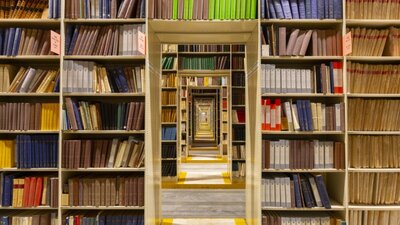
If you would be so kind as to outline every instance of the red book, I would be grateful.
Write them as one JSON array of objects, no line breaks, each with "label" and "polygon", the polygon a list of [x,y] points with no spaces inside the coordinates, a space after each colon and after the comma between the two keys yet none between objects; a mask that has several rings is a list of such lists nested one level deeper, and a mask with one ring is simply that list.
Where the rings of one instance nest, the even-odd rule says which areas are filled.
[{"label": "red book", "polygon": [[245,113],[244,109],[237,109],[236,112],[238,118],[238,122],[241,123],[245,123]]},{"label": "red book", "polygon": [[28,198],[30,190],[29,191],[30,185],[30,177],[25,177],[24,187],[23,198],[23,207],[28,207],[28,204],[29,198]]},{"label": "red book", "polygon": [[76,217],[75,215],[75,225],[80,225],[80,221],[81,217],[77,215]]},{"label": "red book", "polygon": [[34,200],[34,206],[37,207],[41,204],[42,195],[43,189],[43,177],[38,177],[36,181],[35,197]]},{"label": "red book", "polygon": [[276,98],[275,103],[276,108],[275,115],[276,121],[275,119],[276,125],[276,129],[274,129],[280,131],[281,129],[281,100]]},{"label": "red book", "polygon": [[36,182],[37,178],[35,177],[31,177],[30,183],[29,194],[28,207],[32,207],[34,204],[34,198],[35,194]]},{"label": "red book", "polygon": [[333,73],[334,93],[336,94],[343,93],[343,69],[342,62],[333,62]]},{"label": "red book", "polygon": [[265,99],[261,99],[261,106],[262,104],[261,111],[261,124],[262,130],[266,130],[266,110],[265,112],[266,108],[266,101]]}]

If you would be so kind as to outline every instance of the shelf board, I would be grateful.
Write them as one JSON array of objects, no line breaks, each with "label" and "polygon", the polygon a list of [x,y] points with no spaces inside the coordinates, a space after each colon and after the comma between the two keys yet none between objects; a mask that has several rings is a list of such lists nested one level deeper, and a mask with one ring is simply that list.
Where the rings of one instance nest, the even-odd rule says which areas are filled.
[{"label": "shelf board", "polygon": [[232,140],[232,143],[244,143],[247,141],[243,140]]},{"label": "shelf board", "polygon": [[144,97],[145,95],[145,93],[79,93],[76,92],[72,93],[64,93],[63,96],[66,97]]},{"label": "shelf board", "polygon": [[346,19],[346,25],[349,26],[359,26],[376,27],[380,27],[393,26],[400,25],[400,21],[398,20],[392,20],[374,19]]},{"label": "shelf board", "polygon": [[2,206],[1,208],[0,206],[0,210],[58,210],[58,208],[54,208],[49,206],[45,206],[31,207],[6,207]]},{"label": "shelf board", "polygon": [[21,61],[27,61],[42,62],[40,61],[47,62],[59,62],[60,60],[60,56],[58,55],[19,55],[17,56],[0,56],[0,60],[4,60]]},{"label": "shelf board", "polygon": [[58,130],[56,131],[37,130],[14,130],[10,131],[6,130],[0,130],[0,134],[58,134],[59,132]]},{"label": "shelf board", "polygon": [[233,55],[237,54],[235,55],[245,54],[245,52],[232,52]]},{"label": "shelf board", "polygon": [[176,122],[162,122],[161,125],[175,125],[178,123]]},{"label": "shelf board", "polygon": [[[232,125],[246,125],[246,123],[232,123]],[[222,122],[226,122],[228,121],[224,121]]]},{"label": "shelf board", "polygon": [[162,107],[166,107],[165,108],[167,107],[169,108],[173,107],[177,107],[177,105],[162,105]]},{"label": "shelf board", "polygon": [[9,92],[7,93],[0,93],[0,97],[32,97],[36,98],[47,97],[45,98],[52,97],[56,97],[56,98],[60,96],[60,93],[15,93]]},{"label": "shelf board", "polygon": [[145,170],[145,168],[86,168],[70,169],[66,169],[64,168],[60,170],[63,172],[100,172],[144,172]]},{"label": "shelf board", "polygon": [[285,98],[296,97],[317,98],[342,98],[345,96],[342,94],[331,94],[313,93],[264,93],[263,92],[262,97],[281,97]]},{"label": "shelf board", "polygon": [[175,158],[162,158],[162,160],[170,161],[173,160],[178,160]]},{"label": "shelf board", "polygon": [[320,168],[322,169],[263,169],[262,172],[269,173],[344,173],[345,171],[346,170],[332,169],[325,169]]},{"label": "shelf board", "polygon": [[162,69],[162,72],[177,72],[177,69]]},{"label": "shelf board", "polygon": [[232,159],[232,161],[246,161],[246,159]]},{"label": "shelf board", "polygon": [[131,131],[125,130],[75,130],[63,130],[63,134],[143,134],[146,132],[143,130],[129,130]]},{"label": "shelf board", "polygon": [[346,97],[353,98],[400,98],[400,93],[398,94],[378,94],[362,93],[350,93],[346,95],[348,96]]},{"label": "shelf board", "polygon": [[0,172],[57,172],[60,170],[57,168],[2,168],[1,167]]},{"label": "shelf board", "polygon": [[245,72],[245,69],[233,69],[230,71],[235,72]]},{"label": "shelf board", "polygon": [[301,26],[308,25],[332,25],[339,24],[343,23],[343,20],[339,19],[261,19],[261,23],[264,24],[271,24],[290,25],[303,25]]},{"label": "shelf board", "polygon": [[176,55],[179,53],[177,52],[163,52],[160,54],[165,55]]},{"label": "shelf board", "polygon": [[162,90],[177,90],[177,87],[161,87]]},{"label": "shelf board", "polygon": [[162,143],[173,143],[177,142],[177,140],[161,140]]},{"label": "shelf board", "polygon": [[230,70],[229,69],[215,70],[191,70],[185,69],[183,70],[179,70],[179,76],[192,75],[196,76],[199,75],[205,75],[209,76],[216,75],[228,75],[230,74]]},{"label": "shelf board", "polygon": [[378,173],[400,173],[400,168],[348,168],[348,171],[351,172],[361,172]]},{"label": "shelf board", "polygon": [[400,135],[400,131],[348,131],[347,133],[350,135]]},{"label": "shelf board", "polygon": [[297,61],[323,61],[338,60],[342,60],[345,58],[341,56],[264,56],[260,58],[263,61],[274,61],[278,62],[280,61],[284,62]]},{"label": "shelf board", "polygon": [[72,56],[64,56],[64,60],[75,60],[102,61],[107,62],[111,61],[115,62],[122,61],[144,61],[146,57],[143,55],[121,56],[123,55],[109,55],[105,56],[101,55],[74,55]]},{"label": "shelf board", "polygon": [[332,204],[331,209],[327,209],[323,207],[304,208],[294,208],[276,207],[262,207],[262,210],[267,211],[341,211],[345,210],[345,207],[342,205],[333,205]]},{"label": "shelf board", "polygon": [[64,210],[143,210],[146,208],[142,206],[61,206],[61,209]]},{"label": "shelf board", "polygon": [[111,19],[100,19],[96,18],[92,19],[86,19],[82,18],[84,19],[64,19],[65,24],[66,23],[75,24],[98,24],[96,25],[103,24],[124,24],[141,23],[145,23],[147,19],[143,18],[130,18],[126,19],[122,18]]},{"label": "shelf board", "polygon": [[346,133],[342,131],[268,131],[262,130],[262,134],[267,134],[284,135],[343,135]]},{"label": "shelf board", "polygon": [[230,55],[230,52],[180,52],[177,54],[182,55]]},{"label": "shelf board", "polygon": [[391,62],[400,61],[400,57],[396,56],[348,56],[346,57],[347,61],[352,61],[369,62]]},{"label": "shelf board", "polygon": [[400,205],[355,205],[351,204],[347,207],[351,210],[371,210],[378,211],[395,210],[400,210]]},{"label": "shelf board", "polygon": [[232,89],[244,89],[247,87],[243,86],[231,86]]},{"label": "shelf board", "polygon": [[246,107],[246,105],[232,105],[232,109],[233,108]]},{"label": "shelf board", "polygon": [[11,25],[14,26],[19,25],[17,26],[25,25],[30,27],[35,26],[39,26],[53,27],[60,26],[61,24],[61,20],[59,19],[8,19],[2,18],[0,21],[0,26],[7,26]]}]

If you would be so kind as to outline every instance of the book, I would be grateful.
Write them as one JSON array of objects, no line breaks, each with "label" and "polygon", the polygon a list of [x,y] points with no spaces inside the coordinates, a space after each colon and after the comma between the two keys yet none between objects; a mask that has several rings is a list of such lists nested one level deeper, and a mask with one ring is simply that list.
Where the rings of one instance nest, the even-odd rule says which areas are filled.
[{"label": "book", "polygon": [[351,56],[382,56],[388,54],[388,52],[385,52],[385,46],[389,46],[387,44],[390,31],[389,29],[371,29],[363,27],[352,27],[347,30],[347,32],[351,32],[352,38],[352,51]]},{"label": "book", "polygon": [[11,214],[2,216],[1,220],[2,224],[7,225],[11,224],[22,225],[26,223],[26,221],[28,221],[33,225],[49,225],[57,223],[58,219],[57,217],[57,213],[35,212],[35,214],[30,214],[26,215],[22,214]]},{"label": "book", "polygon": [[229,57],[227,56],[196,56],[190,57],[182,56],[184,57],[180,57],[180,61],[178,63],[178,68],[182,70],[219,70],[228,69],[229,65]]},{"label": "book", "polygon": [[56,18],[60,18],[60,0],[56,0],[40,1],[37,0],[33,1],[9,0],[5,1],[2,1],[1,6],[0,14],[0,18],[15,19],[35,19]]},{"label": "book", "polygon": [[241,178],[243,179],[246,175],[246,163],[244,162],[232,162],[232,176],[234,179],[237,178]]},{"label": "book", "polygon": [[131,224],[138,225],[144,225],[144,214],[140,212],[131,212],[117,213],[95,212],[89,213],[79,214],[72,212],[65,214],[62,220],[62,225],[79,224],[84,224],[88,223],[93,224],[110,224],[116,221],[120,221],[122,225],[127,225]]},{"label": "book", "polygon": [[246,158],[246,152],[245,145],[241,144],[234,144],[236,145],[232,145],[232,159],[235,160],[245,160]]},{"label": "book", "polygon": [[267,211],[262,213],[262,224],[269,224],[269,221],[278,221],[273,224],[282,225],[291,221],[298,222],[301,224],[326,224],[339,225],[346,224],[345,220],[336,217],[328,213],[322,212],[267,212]]},{"label": "book", "polygon": [[177,153],[176,150],[176,144],[163,143],[162,146],[161,155],[162,153],[162,158],[165,159],[169,159],[167,158],[173,159],[171,158],[176,158]]},{"label": "book", "polygon": [[163,160],[161,163],[161,168],[162,176],[165,177],[173,177],[177,176],[177,166],[175,161],[169,161]]},{"label": "book", "polygon": [[349,213],[349,220],[351,220],[353,225],[361,225],[366,223],[369,224],[377,224],[374,222],[379,222],[379,224],[386,225],[396,224],[400,215],[398,211],[386,210],[381,210],[377,211],[373,210],[350,210]]},{"label": "book", "polygon": [[400,3],[396,1],[373,2],[369,2],[349,1],[349,0],[345,2],[346,6],[346,18],[351,19],[400,19],[400,15],[397,13],[400,6]]}]

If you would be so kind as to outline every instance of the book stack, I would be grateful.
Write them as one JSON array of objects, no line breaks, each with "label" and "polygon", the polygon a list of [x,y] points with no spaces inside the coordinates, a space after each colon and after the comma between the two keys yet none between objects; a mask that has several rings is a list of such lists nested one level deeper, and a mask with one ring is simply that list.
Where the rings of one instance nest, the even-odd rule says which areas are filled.
[{"label": "book stack", "polygon": [[342,11],[342,0],[261,0],[261,18],[270,19],[342,19],[343,16]]},{"label": "book stack", "polygon": [[257,0],[224,0],[220,1],[216,0],[166,0],[165,1],[149,0],[149,13],[148,18],[153,19],[185,20],[224,20],[247,19],[256,19],[257,13]]},{"label": "book stack", "polygon": [[167,74],[163,74],[161,78],[161,87],[177,87],[178,81],[178,77],[177,79],[176,73],[165,73]]},{"label": "book stack", "polygon": [[67,200],[67,206],[104,206],[108,207],[117,206],[137,206],[141,207],[144,206],[144,175],[138,175],[134,176],[130,175],[128,176],[107,177],[103,176],[77,177],[69,178],[63,189],[63,198]]},{"label": "book stack", "polygon": [[110,18],[125,18],[123,19],[132,18],[145,18],[145,0],[128,0],[124,1],[110,0],[71,0],[65,2],[65,14],[66,18],[76,19],[79,18],[91,19],[94,18],[101,18],[105,19]]},{"label": "book stack", "polygon": [[349,19],[400,19],[399,11],[400,9],[400,3],[397,1],[386,1],[382,2],[370,1],[364,1],[346,0],[346,18]]},{"label": "book stack", "polygon": [[10,215],[3,215],[0,219],[1,224],[4,225],[24,225],[28,222],[33,225],[52,225],[56,224],[58,220],[57,218],[57,214],[55,213],[44,213],[46,212],[40,213],[36,212],[35,215],[27,215],[24,213],[18,213]]},{"label": "book stack", "polygon": [[175,57],[169,56],[167,57],[163,57],[162,62],[162,69],[167,70],[176,70],[177,68],[177,64],[178,62]]},{"label": "book stack", "polygon": [[53,207],[58,207],[58,178],[56,177],[41,176],[37,177],[22,177],[17,175],[13,175],[1,173],[2,188],[2,206],[9,207],[11,206],[15,208],[28,207],[37,207],[42,206]]},{"label": "book stack", "polygon": [[45,17],[52,18],[60,18],[60,0],[34,0],[30,1],[12,0],[8,0],[6,1],[1,1],[0,6],[0,18],[5,19],[34,19],[47,18]]},{"label": "book stack", "polygon": [[196,44],[198,45],[180,45],[178,46],[178,50],[180,53],[193,52],[193,53],[198,52],[200,53],[205,52],[225,52],[229,53],[230,49],[230,46],[228,45],[200,45]]},{"label": "book stack", "polygon": [[162,169],[161,167],[162,172],[162,176],[165,177],[173,177],[177,176],[177,165],[176,161],[164,161],[166,160],[162,161]]},{"label": "book stack", "polygon": [[90,61],[74,61],[64,61],[63,74],[63,92],[66,93],[72,92],[105,93],[144,93],[144,83],[145,71],[144,66],[126,67],[128,66],[102,66]]},{"label": "book stack", "polygon": [[351,32],[352,40],[352,53],[349,55],[356,56],[380,56],[384,55],[384,52],[387,41],[389,34],[389,29],[373,29],[362,27],[354,27],[350,28],[349,27],[347,32]]},{"label": "book stack", "polygon": [[343,94],[343,67],[342,62],[331,62],[329,63],[323,63],[319,65],[315,65],[310,69],[277,68],[277,65],[273,64],[261,64],[262,71],[261,80],[261,89],[262,93],[312,93],[335,94]]},{"label": "book stack", "polygon": [[239,144],[241,145],[233,145],[232,148],[232,159],[237,160],[242,159],[243,161],[246,157],[246,152],[245,145]]},{"label": "book stack", "polygon": [[176,103],[176,92],[175,90],[171,91],[163,90],[161,94],[161,104],[164,105],[175,105]]},{"label": "book stack", "polygon": [[176,127],[174,126],[170,126],[166,127],[163,127],[161,133],[162,131],[162,140],[176,140]]},{"label": "book stack", "polygon": [[379,225],[399,225],[400,223],[400,212],[395,210],[391,211],[368,210],[350,210],[349,214],[352,222],[351,224],[354,225],[362,225],[366,224]]},{"label": "book stack", "polygon": [[[262,56],[342,56],[342,37],[341,30],[327,29],[311,29],[307,30],[285,27],[279,27],[275,25],[271,25],[267,26],[262,26]],[[353,47],[355,43],[353,38]],[[353,54],[354,52],[354,46],[353,48]]]},{"label": "book stack", "polygon": [[383,136],[361,135],[350,135],[349,138],[349,163],[351,168],[400,168],[400,163],[397,145],[400,143],[400,136],[387,135]]},{"label": "book stack", "polygon": [[0,92],[26,93],[44,93],[59,92],[59,70],[45,69],[37,69],[30,67],[20,67],[18,70],[16,66],[8,65],[0,65],[0,77],[3,77],[0,81]]},{"label": "book stack", "polygon": [[245,45],[241,44],[234,44],[232,45],[231,46],[231,51],[234,53],[245,53]]},{"label": "book stack", "polygon": [[138,46],[140,45],[139,41],[140,41],[139,37],[140,33],[145,33],[145,26],[142,24],[133,24],[129,25],[111,25],[103,26],[85,25],[71,25],[66,27],[65,55],[122,55],[126,56],[135,55],[144,55],[139,50]]},{"label": "book stack", "polygon": [[186,70],[218,70],[229,69],[229,56],[197,56],[193,57],[180,57],[179,65],[179,69]]},{"label": "book stack", "polygon": [[243,109],[233,109],[232,112],[232,123],[245,123],[245,110]]},{"label": "book stack", "polygon": [[63,149],[62,162],[63,168],[71,169],[86,168],[118,168],[122,167],[127,168],[139,168],[144,166],[144,142],[132,136],[127,139],[122,139],[116,138],[112,139],[90,140],[65,140],[63,143]]},{"label": "book stack", "polygon": [[400,189],[398,179],[398,173],[385,173],[353,172],[349,174],[349,203],[353,204],[376,205],[396,205],[400,204]]},{"label": "book stack", "polygon": [[244,178],[246,175],[246,163],[244,162],[232,162],[232,177],[235,178]]},{"label": "book stack", "polygon": [[64,128],[71,130],[144,130],[144,102],[130,102],[116,103],[94,102],[72,100],[71,98],[65,98],[65,109],[63,109],[63,114]]},{"label": "book stack", "polygon": [[373,99],[353,98],[348,100],[348,129],[354,131],[400,131],[400,119],[398,115],[400,104],[399,100],[393,99]]},{"label": "book stack", "polygon": [[0,28],[0,55],[12,56],[23,55],[49,55],[53,54],[50,48],[50,30],[39,29],[17,28]]},{"label": "book stack", "polygon": [[35,103],[13,102],[0,102],[0,130],[44,130],[48,131],[53,130],[59,130],[59,103]]},{"label": "book stack", "polygon": [[346,223],[344,220],[334,217],[330,214],[326,213],[306,212],[297,213],[299,212],[264,212],[262,216],[262,225],[267,225],[271,224],[276,225],[284,225],[289,223],[308,224],[317,225],[315,224],[322,225],[345,225]]},{"label": "book stack", "polygon": [[176,122],[177,120],[176,109],[174,108],[163,108],[161,114],[161,121],[164,122],[168,122],[168,123],[172,122]]},{"label": "book stack", "polygon": [[167,144],[163,144],[162,147],[162,152],[161,150],[162,157],[163,159],[172,158],[176,158],[176,145]]},{"label": "book stack", "polygon": [[310,141],[306,140],[282,140],[276,141],[262,140],[262,147],[263,156],[262,161],[262,168],[267,169],[315,169],[326,168],[345,169],[345,146],[343,142],[324,141],[314,140]]},{"label": "book stack", "polygon": [[309,100],[296,100],[295,102],[291,100],[286,101],[282,104],[280,99],[262,99],[262,130],[285,131],[344,131],[344,103],[328,104],[316,102],[312,102]]},{"label": "book stack", "polygon": [[328,195],[328,192],[325,185],[324,178],[320,175],[316,175],[306,173],[302,174],[276,174],[263,176],[261,185],[262,195],[262,207],[302,208],[323,207],[327,209],[331,209],[331,201]]},{"label": "book stack", "polygon": [[389,94],[400,93],[400,89],[397,84],[400,77],[398,73],[400,69],[400,65],[388,64],[367,64],[363,63],[347,62],[348,89],[350,93],[370,93]]},{"label": "book stack", "polygon": [[112,225],[117,223],[120,225],[144,225],[144,217],[143,213],[139,212],[133,212],[113,213],[107,212],[101,211],[103,212],[96,212],[78,213],[80,214],[73,213],[69,213],[64,216],[62,223],[62,225],[74,225],[87,224]]}]

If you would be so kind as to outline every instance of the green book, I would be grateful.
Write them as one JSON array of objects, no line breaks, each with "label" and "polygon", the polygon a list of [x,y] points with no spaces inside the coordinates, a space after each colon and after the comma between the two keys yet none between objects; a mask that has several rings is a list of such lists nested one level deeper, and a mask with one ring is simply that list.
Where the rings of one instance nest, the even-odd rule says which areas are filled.
[{"label": "green book", "polygon": [[213,0],[215,1],[215,5],[214,9],[215,11],[215,15],[214,19],[220,19],[220,10],[219,12],[220,6],[220,1],[222,0]]},{"label": "green book", "polygon": [[225,15],[225,19],[231,19],[231,4],[232,0],[226,0],[226,6]]},{"label": "green book", "polygon": [[231,11],[230,15],[231,19],[236,19],[236,4],[237,6],[236,1],[238,0],[232,0],[231,3]]},{"label": "green book", "polygon": [[184,20],[188,19],[188,1],[190,0],[184,0],[184,10],[183,19],[186,19]]},{"label": "green book", "polygon": [[236,9],[236,13],[235,17],[236,19],[240,19],[241,5],[242,0],[236,0],[236,5],[237,3],[236,7],[237,5]]},{"label": "green book", "polygon": [[226,3],[225,5],[226,1],[227,0],[221,0],[220,7],[220,19],[223,20],[225,19]]},{"label": "green book", "polygon": [[189,0],[189,18],[190,20],[193,19],[193,0]]},{"label": "green book", "polygon": [[250,19],[251,13],[251,5],[253,0],[246,0],[246,10],[245,17],[246,19]]},{"label": "green book", "polygon": [[256,19],[257,11],[257,0],[251,0],[251,13],[250,18],[252,19]]},{"label": "green book", "polygon": [[173,19],[176,19],[174,20],[178,19],[178,0],[173,0]]},{"label": "green book", "polygon": [[241,0],[240,19],[245,19],[246,8],[246,4],[247,0]]},{"label": "green book", "polygon": [[208,19],[212,20],[213,18],[214,20],[214,4],[215,0],[209,0],[209,9],[208,13],[209,13]]}]

